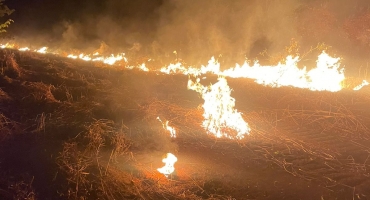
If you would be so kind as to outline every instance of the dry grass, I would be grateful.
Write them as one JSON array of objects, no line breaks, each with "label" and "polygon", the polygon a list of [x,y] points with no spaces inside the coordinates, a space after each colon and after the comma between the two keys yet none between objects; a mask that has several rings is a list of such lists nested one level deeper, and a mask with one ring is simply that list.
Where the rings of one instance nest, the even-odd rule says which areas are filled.
[{"label": "dry grass", "polygon": [[7,183],[4,183],[9,186],[5,189],[7,190],[3,189],[0,188],[0,197],[8,199],[15,199],[32,200],[36,200],[37,198],[36,194],[32,185],[34,180],[34,177],[30,178],[27,176],[25,177],[21,177],[22,180],[16,181],[6,180]]},{"label": "dry grass", "polygon": [[194,135],[190,135],[198,131],[202,131],[201,125],[203,121],[203,115],[202,117],[203,112],[201,108],[185,108],[178,104],[173,103],[166,101],[160,101],[156,99],[152,99],[146,106],[142,106],[141,108],[145,113],[145,120],[155,119],[159,116],[166,119],[166,120],[170,121],[173,126],[178,129],[179,128],[181,129],[183,134],[187,134],[189,136],[196,136]]},{"label": "dry grass", "polygon": [[[25,87],[27,87],[31,93],[29,97],[32,97],[33,100],[37,102],[45,102],[43,101],[50,102],[58,102],[58,100],[56,100],[51,91],[53,89],[55,89],[56,88],[52,85],[48,85],[41,82],[32,82],[28,83],[25,83]],[[25,98],[27,98],[26,96]]]},{"label": "dry grass", "polygon": [[77,142],[67,142],[63,144],[63,149],[58,158],[58,164],[60,168],[66,175],[69,184],[71,188],[68,189],[68,193],[65,195],[71,198],[73,197],[77,199],[79,196],[84,196],[88,193],[87,189],[89,186],[89,181],[87,177],[90,173],[86,170],[92,165],[92,161],[89,155],[85,155],[86,153],[79,150]]},{"label": "dry grass", "polygon": [[[315,129],[320,128],[322,133],[334,132],[342,136],[370,138],[369,129],[365,124],[368,119],[365,115],[361,114],[356,106],[353,98],[349,99],[341,99],[339,94],[333,93],[324,93],[321,95],[312,95],[309,97],[295,96],[283,97],[280,101],[285,101],[284,104],[289,106],[285,107],[287,108],[271,110],[268,112],[275,112],[279,118],[276,123],[286,121],[294,122],[294,126],[301,127],[315,127]],[[290,100],[286,102],[288,98]]]},{"label": "dry grass", "polygon": [[0,111],[0,143],[13,134],[17,133],[19,129],[19,125],[14,121],[8,118],[2,113]]},{"label": "dry grass", "polygon": [[0,102],[6,100],[10,100],[11,99],[9,95],[4,91],[0,88]]},{"label": "dry grass", "polygon": [[[38,115],[37,116],[35,120],[36,124],[36,127],[35,132],[45,132],[46,122],[47,115],[44,112]],[[49,116],[50,118],[50,115]]]},{"label": "dry grass", "polygon": [[15,58],[15,57],[14,53],[9,53],[9,52],[4,55],[3,62],[5,65],[5,67],[3,63],[2,69],[2,74],[5,75],[6,75],[12,78],[17,78],[21,77],[23,73],[21,68],[19,66]]},{"label": "dry grass", "polygon": [[[57,160],[59,167],[64,174],[65,172],[69,185],[69,189],[64,195],[72,199],[92,197],[92,196],[96,195],[106,198],[111,199],[115,196],[111,192],[111,190],[117,190],[117,188],[111,188],[107,187],[107,179],[114,180],[114,177],[109,177],[109,163],[113,157],[126,153],[129,147],[129,144],[125,138],[124,133],[115,131],[114,124],[112,121],[106,120],[96,120],[86,127],[86,132],[80,134],[69,142],[65,142]],[[113,144],[111,157],[106,165],[102,165],[108,161],[102,159],[102,152],[108,143]]]}]

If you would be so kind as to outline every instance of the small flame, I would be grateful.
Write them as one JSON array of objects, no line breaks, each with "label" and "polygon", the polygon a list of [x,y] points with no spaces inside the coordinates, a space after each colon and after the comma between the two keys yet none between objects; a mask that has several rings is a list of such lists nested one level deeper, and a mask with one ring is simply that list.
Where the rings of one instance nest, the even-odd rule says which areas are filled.
[{"label": "small flame", "polygon": [[206,87],[200,84],[200,80],[199,77],[195,83],[189,79],[188,84],[188,89],[194,90],[201,94],[203,99],[205,101],[203,105],[204,113],[203,115],[204,119],[202,126],[209,132],[213,134],[218,138],[224,137],[232,139],[236,138],[241,140],[244,136],[249,134],[250,130],[248,123],[246,123],[242,117],[241,113],[237,112],[234,108],[235,104],[235,99],[230,96],[231,92],[229,87],[225,78],[219,77],[217,83],[208,87]]},{"label": "small flame", "polygon": [[71,54],[70,54],[66,57],[68,58],[77,59],[78,57],[78,56]]},{"label": "small flame", "polygon": [[356,86],[353,90],[356,90],[357,91],[361,89],[365,86],[369,85],[369,82],[365,80],[363,80],[363,81],[360,85]]},{"label": "small flame", "polygon": [[149,70],[146,66],[144,62],[143,64],[139,65],[138,68],[143,71],[148,72]]},{"label": "small flame", "polygon": [[174,163],[177,162],[177,157],[171,153],[167,153],[166,155],[167,156],[162,159],[163,164],[164,162],[165,164],[166,165],[161,168],[156,169],[161,173],[165,175],[167,177],[174,172],[175,168],[174,167]]},{"label": "small flame", "polygon": [[0,48],[4,49],[5,48],[12,48],[10,49],[15,48],[15,44],[11,44],[7,43],[6,44],[2,44],[1,43]]},{"label": "small flame", "polygon": [[126,62],[126,57],[125,59],[124,54],[120,54],[116,55],[116,56],[112,54],[110,57],[105,57],[107,58],[101,57],[99,58],[102,58],[103,63],[110,65],[112,65],[116,63],[116,62],[122,60],[123,58]]},{"label": "small flame", "polygon": [[18,49],[20,51],[29,51],[31,49],[28,47],[23,47]]},{"label": "small flame", "polygon": [[91,61],[92,59],[90,56],[82,54],[81,53],[78,57],[83,60],[86,61]]},{"label": "small flame", "polygon": [[42,54],[46,54],[47,52],[48,47],[47,49],[47,47],[43,47],[35,51]]},{"label": "small flame", "polygon": [[169,121],[165,120],[167,121],[164,123],[163,122],[158,116],[157,119],[161,122],[164,129],[170,132],[171,139],[172,138],[176,138],[176,132],[175,128],[168,125]]}]

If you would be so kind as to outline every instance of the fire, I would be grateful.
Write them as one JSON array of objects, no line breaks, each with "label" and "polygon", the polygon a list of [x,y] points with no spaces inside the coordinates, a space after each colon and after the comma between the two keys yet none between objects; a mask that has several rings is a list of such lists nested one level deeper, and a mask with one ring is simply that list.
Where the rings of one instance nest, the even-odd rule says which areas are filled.
[{"label": "fire", "polygon": [[177,162],[177,157],[171,153],[167,153],[166,155],[167,156],[162,159],[163,164],[164,162],[165,164],[166,165],[161,168],[156,169],[161,173],[165,175],[167,177],[174,172],[175,168],[174,167],[174,163]]},{"label": "fire", "polygon": [[71,54],[67,55],[67,58],[76,59],[80,59],[85,61],[102,62],[109,65],[113,65],[117,62],[123,60],[126,62],[127,62],[127,58],[124,57],[125,54],[122,53],[122,54],[113,55],[113,54],[107,57],[101,56],[100,57],[98,52],[97,52],[93,54],[84,54],[82,53],[78,55]]},{"label": "fire", "polygon": [[12,48],[10,49],[15,48],[15,44],[11,44],[7,43],[6,44],[2,44],[1,43],[0,48],[4,49],[5,48]]},{"label": "fire", "polygon": [[297,65],[299,61],[299,57],[287,56],[285,63],[280,63],[276,66],[260,66],[257,61],[252,67],[249,63],[245,63],[241,66],[238,65],[234,68],[222,72],[223,75],[237,78],[241,77],[254,79],[257,83],[273,87],[290,86],[309,89],[315,91],[322,91],[324,90],[334,92],[341,90],[342,88],[341,82],[345,79],[344,70],[340,68],[339,58],[334,58],[323,52],[318,57],[317,66],[308,72],[305,66],[303,69],[299,69]]},{"label": "fire", "polygon": [[[272,87],[288,86],[307,89],[315,91],[327,91],[336,92],[343,89],[342,81],[345,80],[344,69],[340,65],[340,58],[331,57],[326,52],[322,52],[318,57],[316,67],[308,71],[305,67],[300,69],[298,66],[300,59],[299,57],[287,56],[284,62],[281,62],[274,66],[262,66],[256,61],[251,65],[249,62],[245,61],[243,65],[235,64],[235,67],[222,71],[220,63],[213,57],[209,60],[207,65],[198,67],[188,66],[184,66],[181,62],[173,63],[161,68],[159,72],[166,74],[180,74],[198,76],[204,74],[211,73],[220,76],[238,78],[247,78],[254,79],[256,83]],[[20,51],[32,51],[43,54],[50,53],[61,55],[66,55],[67,58],[84,60],[85,61],[102,62],[109,65],[116,65],[119,61],[124,61],[126,69],[131,69],[138,68],[138,69],[146,72],[151,71],[144,63],[134,66],[127,65],[128,61],[124,53],[107,56],[101,55],[98,51],[91,54],[87,53],[81,53],[77,55],[71,54],[61,51],[49,52],[47,47],[43,47],[39,49],[32,49],[28,47],[19,48],[17,44],[9,43],[5,44],[0,44],[0,48],[6,48],[17,49]],[[369,84],[365,79],[362,84],[355,87],[354,90],[358,90]],[[177,54],[176,50],[174,53]]]},{"label": "fire", "polygon": [[143,71],[148,72],[149,70],[146,66],[144,62],[143,64],[139,65],[138,68]]},{"label": "fire", "polygon": [[81,53],[77,55],[71,54],[61,51],[48,51],[48,47],[42,47],[38,49],[32,49],[28,47],[24,47],[20,48],[15,44],[8,43],[4,44],[0,44],[0,48],[3,48],[16,49],[20,51],[31,51],[43,54],[52,53],[50,54],[62,55],[66,55],[67,58],[84,60],[85,61],[94,61],[102,62],[109,65],[113,65],[122,60],[127,63],[127,58],[126,58],[124,53],[113,55],[113,54],[109,56],[103,56],[98,53],[100,52],[96,52],[92,54]]},{"label": "fire", "polygon": [[170,132],[171,139],[172,138],[176,138],[176,130],[174,129],[175,128],[168,125],[169,121],[165,120],[167,121],[164,123],[163,122],[158,116],[157,119],[161,122],[164,129]]},{"label": "fire", "polygon": [[365,86],[369,85],[369,82],[365,80],[363,80],[363,81],[360,85],[356,86],[353,90],[357,90],[355,91],[359,90]]},{"label": "fire", "polygon": [[[169,66],[161,68],[160,71],[167,74],[175,73],[188,74],[197,76],[202,74],[211,73],[221,76],[236,78],[247,78],[254,79],[256,83],[272,87],[290,86],[300,88],[308,89],[314,91],[322,91],[324,90],[334,92],[340,91],[343,87],[341,83],[345,80],[344,69],[340,65],[340,58],[335,58],[330,56],[325,52],[323,52],[318,56],[316,68],[307,71],[306,67],[300,69],[298,66],[300,59],[299,57],[287,56],[284,63],[281,62],[274,66],[261,66],[257,61],[252,65],[246,61],[243,65],[236,64],[235,67],[222,71],[221,71],[220,63],[213,57],[208,61],[208,65],[203,66],[199,69],[190,67],[184,67],[181,63],[171,64]],[[356,89],[360,87],[359,85]]]},{"label": "fire", "polygon": [[29,51],[31,49],[28,47],[23,47],[18,49],[20,51]]},{"label": "fire", "polygon": [[199,77],[195,83],[189,79],[188,84],[188,89],[196,91],[201,94],[203,99],[205,101],[203,105],[204,113],[203,115],[204,119],[202,126],[210,133],[211,133],[218,138],[224,137],[232,139],[241,139],[248,135],[250,131],[249,125],[243,120],[241,113],[234,109],[235,105],[235,99],[230,96],[231,92],[226,80],[224,77],[219,77],[217,83],[208,87],[203,86],[200,82]]},{"label": "fire", "polygon": [[47,51],[48,48],[47,47],[43,47],[35,51],[38,53],[45,54],[47,53]]}]

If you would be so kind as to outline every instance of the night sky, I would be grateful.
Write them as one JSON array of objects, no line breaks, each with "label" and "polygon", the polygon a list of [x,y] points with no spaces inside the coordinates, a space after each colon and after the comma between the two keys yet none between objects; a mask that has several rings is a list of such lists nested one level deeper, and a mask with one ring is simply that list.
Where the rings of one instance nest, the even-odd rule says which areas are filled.
[{"label": "night sky", "polygon": [[105,0],[8,0],[4,3],[16,11],[10,17],[15,21],[9,29],[8,33],[18,41],[35,45],[58,46],[62,48],[82,49],[97,48],[103,42],[113,49],[125,51],[135,51],[153,56],[158,56],[170,54],[176,49],[180,56],[192,60],[208,59],[214,55],[222,55],[236,59],[254,58],[258,56],[260,52],[267,50],[271,53],[279,52],[287,46],[294,37],[302,47],[308,48],[322,42],[333,46],[338,50],[346,51],[351,46],[355,46],[362,52],[370,46],[370,39],[358,39],[367,27],[352,35],[356,39],[351,40],[348,29],[354,28],[345,24],[347,20],[369,11],[370,2],[366,0],[328,0],[324,1],[314,0],[239,0],[232,1],[224,0]]}]

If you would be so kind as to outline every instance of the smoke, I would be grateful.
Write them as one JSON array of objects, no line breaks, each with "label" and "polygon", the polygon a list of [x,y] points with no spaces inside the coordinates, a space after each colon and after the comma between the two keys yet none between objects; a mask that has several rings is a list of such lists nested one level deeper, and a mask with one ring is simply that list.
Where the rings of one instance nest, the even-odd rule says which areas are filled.
[{"label": "smoke", "polygon": [[[282,51],[289,43],[293,37],[304,46],[310,47],[315,45],[319,42],[327,42],[334,45],[342,41],[347,36],[342,29],[342,24],[345,19],[352,16],[362,8],[370,5],[366,0],[351,1],[347,0],[328,0],[324,1],[312,0],[308,1],[298,0],[167,0],[138,0],[134,1],[124,0],[90,1],[86,0],[77,1],[64,1],[48,3],[34,0],[30,0],[30,8],[20,8],[15,18],[15,34],[20,38],[45,45],[84,50],[97,48],[104,43],[112,49],[123,51],[129,54],[154,57],[161,59],[168,59],[181,58],[190,63],[204,63],[212,56],[225,61],[229,60],[241,62],[246,58],[253,59],[265,50],[271,54]],[[349,42],[343,46],[349,46]]]},{"label": "smoke", "polygon": [[266,49],[277,49],[280,45],[289,43],[289,41],[295,34],[295,24],[292,16],[299,5],[294,0],[280,1],[275,1],[239,0],[235,1],[219,0],[208,1],[204,0],[199,1],[195,0],[183,1],[169,1],[171,9],[163,9],[157,32],[157,39],[159,44],[163,45],[163,49],[175,49],[182,57],[188,57],[192,60],[199,60],[213,56],[231,56],[237,58],[254,57],[259,53]]}]

